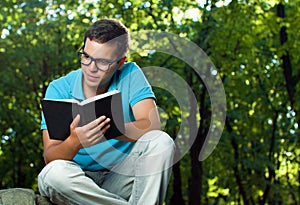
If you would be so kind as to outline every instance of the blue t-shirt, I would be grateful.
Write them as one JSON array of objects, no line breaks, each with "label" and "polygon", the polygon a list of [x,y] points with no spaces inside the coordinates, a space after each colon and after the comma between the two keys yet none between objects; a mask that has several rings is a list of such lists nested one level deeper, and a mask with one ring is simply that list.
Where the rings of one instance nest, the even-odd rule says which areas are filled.
[{"label": "blue t-shirt", "polygon": [[[116,89],[120,91],[122,96],[122,103],[125,123],[135,121],[135,119],[131,108],[138,102],[146,98],[151,98],[156,99],[150,85],[144,75],[141,69],[134,63],[125,63],[120,70],[116,71],[109,86],[108,91],[111,91]],[[80,165],[83,170],[95,171],[107,168],[108,169],[123,160],[131,150],[134,144],[131,142],[125,142],[113,139],[102,142],[90,147],[80,149],[73,159],[77,163]],[[78,69],[69,73],[65,76],[51,82],[48,87],[46,92],[45,97],[51,99],[71,99],[84,100],[85,98],[82,86],[82,70]],[[47,129],[46,122],[42,113],[41,129]]]}]

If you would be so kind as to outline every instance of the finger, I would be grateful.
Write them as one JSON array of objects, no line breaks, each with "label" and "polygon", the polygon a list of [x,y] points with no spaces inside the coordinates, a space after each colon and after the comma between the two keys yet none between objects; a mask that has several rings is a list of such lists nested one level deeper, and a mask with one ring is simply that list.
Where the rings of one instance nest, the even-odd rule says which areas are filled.
[{"label": "finger", "polygon": [[107,118],[106,116],[102,116],[96,119],[98,123],[98,125],[104,122],[110,118]]},{"label": "finger", "polygon": [[100,123],[98,127],[101,129],[104,128],[108,123],[109,125],[110,119],[111,118],[106,118],[105,120]]},{"label": "finger", "polygon": [[102,116],[92,121],[86,125],[90,130],[95,128],[99,126],[99,124],[101,124],[106,118],[106,116]]},{"label": "finger", "polygon": [[89,131],[89,137],[90,135],[89,139],[92,140],[96,140],[102,137],[108,128],[104,128],[109,124],[106,124],[110,122],[110,119],[108,118],[106,119],[100,123],[97,127],[91,128]]},{"label": "finger", "polygon": [[93,129],[93,131],[90,131],[94,133],[91,133],[89,140],[91,144],[95,144],[101,141],[102,141],[102,140],[104,136],[104,134],[110,125],[109,124],[104,127],[106,128],[100,129]]},{"label": "finger", "polygon": [[108,126],[109,121],[110,123],[110,118],[108,118],[106,119],[99,124],[95,127],[90,130],[91,135],[97,135],[95,136],[100,137],[98,136],[104,134],[104,132],[108,129],[104,129],[107,124]]},{"label": "finger", "polygon": [[110,127],[110,124],[107,124],[104,128],[103,127],[101,131],[103,132],[104,136],[106,132]]},{"label": "finger", "polygon": [[102,141],[103,141],[104,137],[104,135],[101,131],[101,133],[98,133],[96,136],[95,134],[91,140],[90,138],[91,144],[96,144]]},{"label": "finger", "polygon": [[72,121],[71,125],[71,129],[75,129],[78,125],[80,121],[80,116],[78,113],[73,121]]}]

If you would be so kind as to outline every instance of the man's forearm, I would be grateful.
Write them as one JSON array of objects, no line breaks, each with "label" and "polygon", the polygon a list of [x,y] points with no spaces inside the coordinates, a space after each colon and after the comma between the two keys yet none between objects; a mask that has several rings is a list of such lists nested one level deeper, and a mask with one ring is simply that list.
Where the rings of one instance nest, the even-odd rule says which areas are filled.
[{"label": "man's forearm", "polygon": [[149,131],[154,130],[159,130],[160,128],[160,122],[151,122],[150,120],[144,119],[146,120],[140,120],[128,123],[125,124],[125,134],[119,137],[117,137],[118,140],[125,141],[129,141],[133,142],[137,141],[140,137]]},{"label": "man's forearm", "polygon": [[44,150],[44,160],[46,164],[54,160],[62,159],[65,160],[72,160],[79,150],[80,148],[80,146],[74,146],[74,143],[73,143],[71,138],[69,137],[64,141],[60,143],[51,145],[51,146]]}]

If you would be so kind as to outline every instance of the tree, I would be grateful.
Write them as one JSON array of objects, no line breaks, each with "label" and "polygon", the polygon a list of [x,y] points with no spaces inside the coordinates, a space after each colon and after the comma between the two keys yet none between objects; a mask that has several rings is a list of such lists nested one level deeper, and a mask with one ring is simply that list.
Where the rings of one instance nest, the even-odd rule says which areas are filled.
[{"label": "tree", "polygon": [[[183,158],[175,164],[165,204],[227,204],[231,203],[248,204],[299,204],[300,188],[299,117],[300,105],[297,93],[299,89],[299,17],[299,1],[236,0],[228,1],[181,1],[177,0],[167,1],[135,1],[111,0],[81,2],[75,1],[40,1],[30,0],[23,2],[5,0],[0,2],[1,9],[0,20],[1,35],[0,42],[0,73],[4,76],[0,84],[0,137],[0,170],[1,188],[16,187],[30,187],[37,191],[37,175],[43,166],[41,134],[39,128],[41,107],[39,102],[51,80],[65,74],[69,71],[80,67],[76,54],[77,49],[81,47],[85,29],[98,18],[118,18],[126,24],[132,33],[153,30],[157,32],[168,32],[194,42],[208,54],[223,82],[226,93],[227,113],[225,128],[218,146],[208,158],[200,162],[198,158],[212,118],[211,109],[211,97],[203,81],[179,55],[188,51],[191,58],[195,57],[192,49],[181,50],[177,45],[177,56],[155,51],[131,52],[127,59],[135,61],[142,67],[159,66],[181,77],[196,97],[197,104],[187,103],[182,107],[169,89],[154,88],[157,97],[164,129],[176,139],[178,147],[191,147],[190,152],[178,153]],[[189,126],[197,127],[197,138],[189,145],[189,140],[193,134],[187,129],[179,132],[183,120],[189,121]],[[161,79],[160,85],[166,86],[174,83]],[[199,65],[202,71],[207,71],[206,66]],[[155,41],[153,45],[159,46],[159,42]],[[153,72],[151,78],[156,78]]]}]

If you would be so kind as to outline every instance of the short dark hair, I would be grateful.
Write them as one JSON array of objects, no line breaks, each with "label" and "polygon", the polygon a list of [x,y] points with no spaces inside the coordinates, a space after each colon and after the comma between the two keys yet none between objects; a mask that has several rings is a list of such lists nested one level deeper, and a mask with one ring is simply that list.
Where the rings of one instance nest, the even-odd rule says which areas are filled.
[{"label": "short dark hair", "polygon": [[129,45],[130,37],[128,29],[119,21],[114,19],[101,19],[92,24],[92,26],[85,32],[84,41],[84,47],[87,39],[88,38],[99,43],[110,43],[114,44],[116,43],[118,47],[118,51],[117,56],[118,54],[120,58],[123,57],[127,53],[129,49]]}]

